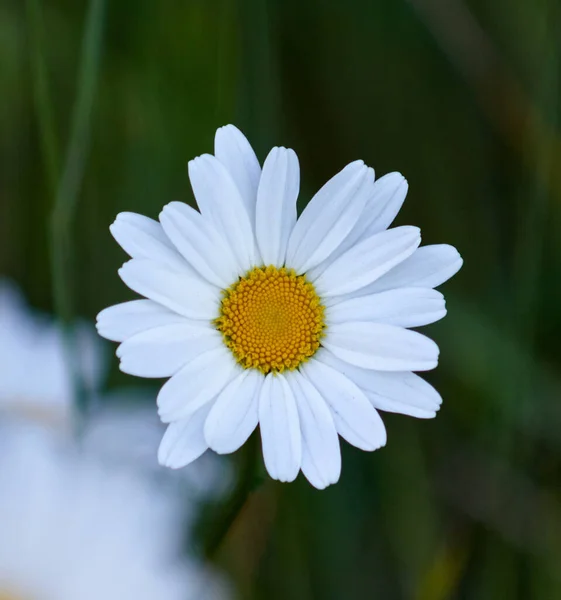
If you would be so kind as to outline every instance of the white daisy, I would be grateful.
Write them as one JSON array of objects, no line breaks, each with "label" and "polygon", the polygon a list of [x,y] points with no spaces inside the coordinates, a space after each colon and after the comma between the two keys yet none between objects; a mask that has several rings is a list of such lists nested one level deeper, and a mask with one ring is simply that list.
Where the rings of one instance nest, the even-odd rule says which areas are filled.
[{"label": "white daisy", "polygon": [[181,556],[181,508],[158,487],[125,471],[106,471],[95,461],[53,436],[53,432],[29,426],[6,426],[5,421],[0,428],[0,599],[5,600],[144,600],[187,600],[191,598],[223,598],[222,586],[201,567]]},{"label": "white daisy", "polygon": [[386,444],[386,432],[377,409],[427,418],[434,416],[441,402],[440,394],[413,372],[435,368],[439,349],[429,338],[408,329],[433,322],[445,316],[444,296],[433,289],[457,272],[463,261],[454,247],[443,245],[420,247],[420,229],[410,226],[387,229],[403,203],[408,185],[399,173],[391,173],[374,182],[374,172],[361,161],[352,162],[318,191],[297,220],[296,203],[299,190],[299,166],[296,154],[288,148],[273,148],[261,168],[248,140],[231,124],[216,131],[215,156],[204,155],[189,162],[189,175],[200,213],[184,203],[172,202],[161,211],[159,223],[134,213],[121,213],[111,227],[112,234],[132,259],[118,271],[125,284],[144,298],[105,309],[97,318],[100,335],[122,343],[117,350],[123,372],[143,377],[171,377],[158,394],[159,417],[169,425],[159,449],[160,463],[175,468],[189,464],[209,447],[220,454],[238,450],[259,423],[265,464],[272,478],[292,482],[300,469],[313,485],[321,489],[338,480],[342,468],[338,436],[369,452]]}]

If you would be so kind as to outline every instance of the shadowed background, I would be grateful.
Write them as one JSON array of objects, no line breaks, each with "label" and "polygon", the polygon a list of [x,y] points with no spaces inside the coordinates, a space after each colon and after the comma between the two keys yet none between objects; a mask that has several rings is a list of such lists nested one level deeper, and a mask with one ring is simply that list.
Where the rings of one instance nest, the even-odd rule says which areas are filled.
[{"label": "shadowed background", "polygon": [[[117,2],[56,0],[0,0],[0,274],[15,279],[35,306],[58,314],[68,324],[78,315],[92,320],[102,307],[133,298],[116,274],[125,257],[107,230],[117,213],[126,209],[156,218],[162,206],[173,199],[193,203],[186,168],[188,159],[211,150],[215,128],[232,121],[251,139],[261,162],[274,144],[295,148],[302,170],[301,207],[327,179],[357,157],[374,167],[378,176],[397,169],[409,180],[410,192],[396,223],[420,225],[424,242],[456,245],[466,262],[458,276],[444,286],[448,317],[425,331],[441,345],[441,366],[425,376],[445,398],[440,414],[432,422],[385,414],[389,445],[372,455],[343,444],[343,473],[338,485],[318,493],[301,476],[294,485],[282,485],[262,477],[262,466],[248,464],[248,448],[231,458],[240,480],[220,505],[203,507],[197,544],[230,575],[241,599],[416,599],[561,599],[561,512],[559,486],[561,461],[559,345],[561,305],[559,86],[561,47],[561,7],[556,0],[348,0],[210,0]],[[113,362],[108,388],[129,382]]]}]

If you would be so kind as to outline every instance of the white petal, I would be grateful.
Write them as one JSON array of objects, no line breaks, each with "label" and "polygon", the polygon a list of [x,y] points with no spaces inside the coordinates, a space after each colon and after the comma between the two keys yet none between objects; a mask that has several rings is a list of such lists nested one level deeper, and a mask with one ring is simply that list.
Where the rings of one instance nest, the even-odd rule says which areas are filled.
[{"label": "white petal", "polygon": [[172,423],[168,426],[161,442],[158,452],[158,460],[161,465],[175,469],[183,467],[195,460],[205,452],[208,447],[204,438],[203,431],[204,423],[210,409],[210,405],[205,405],[189,417],[180,421]]},{"label": "white petal", "polygon": [[442,400],[435,388],[416,374],[409,372],[383,372],[360,368],[346,363],[327,351],[323,350],[317,354],[317,359],[343,373],[363,390],[375,408],[390,412],[394,412],[421,418],[433,418],[440,407]]},{"label": "white petal", "polygon": [[165,325],[184,322],[185,318],[178,314],[167,309],[155,302],[143,299],[126,302],[109,307],[101,311],[97,316],[96,326],[99,335],[107,339],[120,342],[140,332]]},{"label": "white petal", "polygon": [[227,454],[235,451],[245,443],[258,424],[258,397],[264,377],[260,372],[254,369],[247,369],[242,372],[225,387],[219,395],[213,405],[205,424],[204,433],[209,447],[219,454]]},{"label": "white petal", "polygon": [[165,232],[177,249],[191,266],[203,277],[211,283],[221,288],[227,287],[235,281],[239,275],[237,264],[228,247],[223,241],[212,224],[197,211],[188,205],[180,202],[173,202],[165,206],[159,217]]},{"label": "white petal", "polygon": [[169,266],[176,270],[183,270],[188,268],[184,261],[164,232],[160,224],[152,219],[135,213],[123,212],[118,215],[110,228],[112,235],[122,248],[133,258],[146,258]]},{"label": "white petal", "polygon": [[297,218],[296,203],[299,191],[300,177],[298,158],[293,150],[284,148],[273,148],[265,161],[258,189],[256,212],[256,238],[264,265],[282,266],[285,262],[288,240]]},{"label": "white petal", "polygon": [[437,345],[427,337],[417,332],[390,325],[367,322],[346,322],[332,325],[327,331],[326,338],[322,341],[322,345],[338,357],[345,361],[360,367],[385,371],[421,371],[433,369],[437,366],[439,350]]},{"label": "white petal", "polygon": [[463,261],[459,253],[453,246],[443,244],[441,245],[429,245],[417,249],[412,255],[361,292],[367,294],[400,287],[418,287],[433,288],[437,287],[449,279],[461,268]]},{"label": "white petal", "polygon": [[239,371],[231,353],[225,346],[201,354],[189,362],[162,387],[158,395],[157,401],[160,417],[163,422],[168,422],[186,418],[208,402],[214,399],[235,376]]},{"label": "white petal", "polygon": [[302,450],[302,444],[298,414],[294,396],[284,376],[268,374],[264,380],[259,397],[259,419],[262,441],[262,446],[265,465],[271,477],[284,482],[294,481],[301,466]]},{"label": "white petal", "polygon": [[220,290],[198,277],[172,271],[162,265],[146,259],[132,259],[123,265],[119,270],[119,274],[126,285],[134,291],[186,317],[194,319],[212,320],[218,316],[219,312]]},{"label": "white petal", "polygon": [[331,412],[326,403],[314,386],[298,371],[286,373],[286,378],[293,392],[297,406],[302,436],[302,471],[311,484],[320,490],[339,480],[341,469],[341,455],[337,431],[334,424]]},{"label": "white petal", "polygon": [[369,284],[377,279],[411,255],[420,244],[420,232],[417,227],[409,226],[404,226],[385,231],[374,235],[360,242],[328,266],[321,274],[313,269],[308,275],[315,285],[318,292],[321,296],[328,297],[353,292]]},{"label": "white petal", "polygon": [[405,327],[417,327],[432,323],[444,317],[446,313],[444,296],[438,291],[427,288],[399,288],[394,290],[358,297],[336,302],[340,297],[333,297],[334,304],[326,308],[326,320],[328,325],[353,321],[370,321]]},{"label": "white petal", "polygon": [[290,237],[287,250],[287,265],[299,272],[305,272],[317,265],[330,256],[339,246],[355,225],[363,210],[367,199],[371,192],[375,173],[361,161],[355,161],[346,167],[323,186],[310,201],[299,218]]},{"label": "white petal", "polygon": [[150,329],[129,338],[118,347],[117,356],[121,359],[120,368],[122,372],[141,377],[169,377],[173,375],[189,362],[203,352],[221,347],[223,343],[222,338],[218,331],[200,321],[187,322],[185,319],[184,322]]},{"label": "white petal", "polygon": [[333,260],[341,255],[360,241],[375,234],[386,230],[398,213],[405,199],[408,189],[408,184],[406,180],[400,173],[394,172],[383,176],[374,183],[371,194],[367,200],[365,207],[355,226],[337,250],[329,259]]},{"label": "white petal", "polygon": [[384,175],[375,182],[373,191],[368,200],[362,215],[351,235],[351,242],[353,237],[357,240],[362,239],[385,230],[389,227],[399,212],[402,206],[408,191],[408,183],[401,173],[395,172]]},{"label": "white petal", "polygon": [[218,129],[215,138],[215,156],[226,168],[238,189],[252,223],[255,221],[255,208],[257,193],[261,171],[259,162],[248,140],[239,129],[232,125],[228,125]]},{"label": "white petal", "polygon": [[237,187],[226,169],[219,160],[210,155],[203,155],[189,162],[189,175],[193,189],[201,214],[212,222],[218,231],[228,243],[231,251],[236,258],[240,272],[244,272],[255,266],[256,259],[255,248],[255,239],[250,218]]},{"label": "white petal", "polygon": [[382,420],[363,392],[346,376],[316,359],[311,359],[301,368],[301,372],[308,378],[330,407],[335,425],[339,434],[351,444],[366,451],[373,451],[386,444],[386,432]]}]

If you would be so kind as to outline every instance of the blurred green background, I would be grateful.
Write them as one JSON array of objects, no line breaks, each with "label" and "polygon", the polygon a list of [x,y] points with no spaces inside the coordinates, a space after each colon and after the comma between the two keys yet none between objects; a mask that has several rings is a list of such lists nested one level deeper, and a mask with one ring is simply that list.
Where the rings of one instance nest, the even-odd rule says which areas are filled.
[{"label": "blurred green background", "polygon": [[[232,121],[248,135],[262,161],[273,145],[293,147],[300,156],[303,206],[325,180],[359,157],[381,174],[398,169],[408,178],[411,192],[396,223],[420,225],[425,243],[451,243],[465,257],[464,269],[442,288],[448,300],[449,317],[426,330],[441,346],[441,365],[426,377],[444,396],[443,408],[433,422],[386,414],[388,447],[371,455],[344,445],[341,482],[318,493],[301,477],[290,486],[267,480],[236,507],[237,498],[225,499],[225,507],[207,507],[199,532],[204,545],[217,527],[212,515],[233,510],[227,535],[212,557],[229,574],[241,598],[254,599],[546,599],[561,599],[561,385],[559,339],[561,335],[561,145],[559,141],[561,18],[560,0],[215,0],[154,1],[0,0],[0,272],[22,286],[33,305],[71,319],[77,315],[92,319],[101,308],[133,297],[116,276],[125,257],[107,230],[119,210],[136,211],[156,218],[162,206],[173,199],[192,203],[186,161],[211,149],[215,128]],[[113,363],[109,387],[131,382]],[[244,462],[244,450],[232,462]]]}]

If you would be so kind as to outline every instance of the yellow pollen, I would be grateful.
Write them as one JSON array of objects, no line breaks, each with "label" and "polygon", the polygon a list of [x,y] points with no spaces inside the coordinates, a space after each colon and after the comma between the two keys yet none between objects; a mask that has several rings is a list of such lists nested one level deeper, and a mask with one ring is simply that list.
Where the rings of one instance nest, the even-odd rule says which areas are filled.
[{"label": "yellow pollen", "polygon": [[269,266],[254,268],[223,292],[219,318],[215,322],[216,328],[222,333],[225,344],[229,347],[238,362],[245,368],[255,368],[265,373],[296,369],[299,365],[315,354],[319,347],[324,328],[324,308],[312,284],[302,275],[297,275],[294,270]]}]

